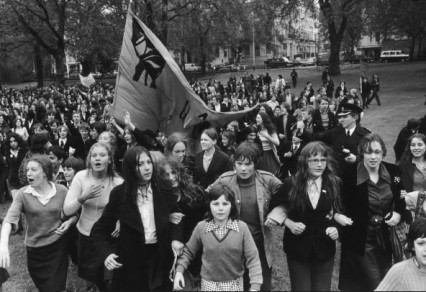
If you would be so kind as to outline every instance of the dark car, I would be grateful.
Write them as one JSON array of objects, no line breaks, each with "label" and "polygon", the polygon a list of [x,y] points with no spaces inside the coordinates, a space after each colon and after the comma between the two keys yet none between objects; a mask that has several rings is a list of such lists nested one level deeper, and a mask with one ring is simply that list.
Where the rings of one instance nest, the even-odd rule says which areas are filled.
[{"label": "dark car", "polygon": [[267,59],[264,63],[267,68],[275,68],[286,67],[293,66],[293,63],[285,61],[283,58],[270,58],[272,59]]},{"label": "dark car", "polygon": [[238,66],[237,66],[233,64],[219,64],[213,67],[213,69],[214,71],[219,72],[234,72],[238,71]]}]

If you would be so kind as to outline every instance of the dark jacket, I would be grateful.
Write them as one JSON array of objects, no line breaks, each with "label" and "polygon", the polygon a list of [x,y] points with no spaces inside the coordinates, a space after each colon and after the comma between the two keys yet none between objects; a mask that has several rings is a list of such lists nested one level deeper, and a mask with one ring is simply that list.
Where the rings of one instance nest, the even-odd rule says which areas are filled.
[{"label": "dark jacket", "polygon": [[76,149],[76,146],[73,139],[69,134],[66,141],[66,142],[63,147],[60,145],[60,141],[59,139],[52,142],[53,145],[59,146],[64,150],[66,158],[68,158],[69,154],[69,148],[71,147],[75,149]]},{"label": "dark jacket", "polygon": [[[280,179],[283,179],[289,176],[288,174],[289,172],[292,176],[296,173],[297,169],[298,158],[299,158],[301,151],[305,145],[305,143],[301,142],[300,145],[295,153],[294,153],[293,149],[293,145],[292,141],[285,141],[284,143],[280,144],[280,147],[278,153],[280,160],[282,163],[282,165],[280,169]],[[292,156],[290,157],[284,157],[284,154],[290,152],[291,152]]]},{"label": "dark jacket", "polygon": [[[95,246],[99,253],[101,260],[104,261],[112,252],[120,257],[116,260],[124,265],[121,268],[114,270],[111,291],[143,291],[145,283],[141,283],[141,274],[144,270],[143,266],[146,249],[143,223],[136,202],[133,202],[124,192],[124,184],[115,187],[111,192],[110,199],[100,219],[94,225],[91,232]],[[151,184],[153,193],[155,221],[156,228],[157,242],[159,252],[158,257],[158,264],[152,274],[151,284],[152,288],[163,286],[168,281],[168,274],[172,266],[173,258],[171,247],[171,240],[178,240],[182,242],[182,232],[180,226],[169,223],[169,214],[177,210],[175,195],[169,191],[162,190],[154,183]],[[110,235],[115,228],[117,220],[119,221],[121,226],[119,238],[113,242]]]},{"label": "dark jacket", "polygon": [[403,127],[399,133],[397,139],[393,148],[395,153],[395,157],[396,161],[399,161],[401,158],[407,144],[410,137],[411,136],[414,134],[412,130],[411,130],[407,125]]},{"label": "dark jacket", "polygon": [[305,231],[300,235],[294,235],[288,227],[285,230],[283,242],[284,250],[289,258],[302,261],[307,261],[312,257],[321,260],[327,260],[333,257],[336,251],[335,242],[326,233],[327,227],[335,227],[336,224],[329,215],[332,209],[332,205],[327,200],[323,194],[327,191],[323,183],[320,197],[316,209],[313,209],[307,194],[299,194],[305,197],[307,207],[305,211],[291,210],[290,192],[294,184],[293,177],[289,177],[284,182],[278,192],[276,197],[271,200],[271,209],[281,204],[288,210],[287,217],[295,222],[303,222],[306,226]]},{"label": "dark jacket", "polygon": [[19,149],[17,157],[13,157],[9,151],[5,156],[8,169],[8,182],[11,189],[18,189],[23,186],[20,181],[19,178],[19,169],[23,160],[25,157],[26,153],[23,149]]},{"label": "dark jacket", "polygon": [[[289,141],[289,139],[291,136],[291,132],[292,116],[291,114],[286,114],[288,115],[281,115],[277,117],[275,122],[276,126],[277,134],[281,134],[285,135],[287,132],[287,134],[284,139],[285,140]],[[286,127],[284,130],[284,118],[288,119],[287,120],[286,123]]]},{"label": "dark jacket", "polygon": [[401,163],[399,166],[401,173],[401,181],[403,189],[407,191],[408,192],[412,192],[413,190],[414,176],[415,166],[412,162],[411,159],[407,160],[403,159],[406,161],[401,161]]},{"label": "dark jacket", "polygon": [[343,89],[340,85],[336,88],[335,93],[335,98],[339,98],[337,97],[339,96],[341,91],[343,90],[345,96],[346,96],[348,91],[346,85]]},{"label": "dark jacket", "polygon": [[[369,222],[369,202],[367,181],[357,186],[357,172],[355,167],[355,172],[345,178],[342,194],[343,204],[345,210],[344,214],[354,220],[352,225],[343,227],[341,235],[342,246],[348,248],[363,256],[365,247],[367,234],[367,226]],[[393,195],[394,205],[394,211],[398,213],[402,216],[405,209],[405,201],[400,198],[400,192],[402,188],[400,172],[398,167],[393,164],[382,162],[382,163],[386,168],[390,175],[391,183],[391,188]]]},{"label": "dark jacket", "polygon": [[199,152],[195,155],[194,164],[194,172],[193,176],[194,180],[194,183],[201,185],[205,189],[211,184],[222,174],[227,171],[232,170],[232,162],[228,155],[216,148],[214,155],[208,168],[207,173],[204,169],[203,163],[203,159],[204,151]]},{"label": "dark jacket", "polygon": [[313,111],[312,116],[312,121],[314,125],[314,127],[313,129],[315,133],[324,132],[322,131],[329,130],[335,128],[337,124],[336,121],[335,115],[330,111],[327,112],[329,121],[328,129],[324,128],[324,127],[322,123],[321,113],[319,109],[317,109]]}]

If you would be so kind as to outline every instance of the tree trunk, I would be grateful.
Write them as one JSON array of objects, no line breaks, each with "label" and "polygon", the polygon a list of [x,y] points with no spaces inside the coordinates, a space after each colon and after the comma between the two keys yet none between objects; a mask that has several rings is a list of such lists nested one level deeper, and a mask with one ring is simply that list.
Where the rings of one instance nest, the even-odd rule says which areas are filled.
[{"label": "tree trunk", "polygon": [[41,88],[44,86],[43,81],[43,60],[42,56],[41,49],[40,45],[36,42],[34,42],[34,57],[35,71],[37,83],[37,87],[40,88]]},{"label": "tree trunk", "polygon": [[332,76],[341,74],[340,67],[340,53],[341,41],[335,40],[337,39],[331,39],[330,37],[330,48],[329,67],[329,74]]},{"label": "tree trunk", "polygon": [[418,41],[418,60],[421,60],[422,58],[422,44],[423,38],[420,34]]},{"label": "tree trunk", "polygon": [[65,84],[65,80],[64,75],[65,71],[65,67],[64,63],[65,59],[65,53],[64,49],[58,49],[57,53],[55,54],[54,54],[56,69],[56,82],[63,85]]},{"label": "tree trunk", "polygon": [[200,36],[200,40],[199,38],[200,44],[199,42],[200,48],[201,64],[200,64],[203,75],[206,71],[206,62],[207,58],[205,50],[205,43],[204,36]]},{"label": "tree trunk", "polygon": [[414,55],[414,51],[416,39],[413,35],[413,38],[412,36],[410,40],[409,55],[409,61],[412,62],[413,60]]}]

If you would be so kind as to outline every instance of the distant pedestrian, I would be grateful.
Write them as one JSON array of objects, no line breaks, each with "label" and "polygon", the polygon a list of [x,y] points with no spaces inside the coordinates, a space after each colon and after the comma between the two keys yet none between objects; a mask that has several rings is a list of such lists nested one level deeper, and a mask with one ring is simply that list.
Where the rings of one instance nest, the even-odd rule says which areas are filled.
[{"label": "distant pedestrian", "polygon": [[297,86],[298,74],[294,68],[293,70],[290,75],[291,75],[293,86],[294,89]]},{"label": "distant pedestrian", "polygon": [[372,94],[368,101],[367,102],[367,107],[371,102],[375,97],[377,104],[379,107],[381,104],[378,93],[380,89],[380,82],[377,74],[373,74],[373,79],[370,84]]},{"label": "distant pedestrian", "polygon": [[328,72],[329,68],[327,67],[326,67],[322,74],[322,81],[324,84],[327,80],[329,76],[329,70]]}]

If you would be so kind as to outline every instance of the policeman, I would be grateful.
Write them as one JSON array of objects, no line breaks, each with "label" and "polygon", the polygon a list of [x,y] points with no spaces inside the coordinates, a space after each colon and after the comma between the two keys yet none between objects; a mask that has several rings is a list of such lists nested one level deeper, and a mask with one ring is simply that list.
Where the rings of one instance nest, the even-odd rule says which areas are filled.
[{"label": "policeman", "polygon": [[330,130],[318,133],[311,134],[305,131],[303,131],[304,127],[303,123],[298,123],[297,127],[301,129],[300,135],[304,141],[320,140],[331,146],[333,149],[339,162],[340,170],[344,172],[346,167],[350,165],[356,165],[361,159],[358,153],[358,145],[364,135],[369,134],[368,130],[362,127],[359,123],[361,117],[362,109],[354,104],[345,103],[341,106],[337,114],[340,126]]}]

